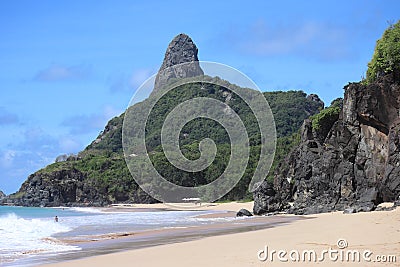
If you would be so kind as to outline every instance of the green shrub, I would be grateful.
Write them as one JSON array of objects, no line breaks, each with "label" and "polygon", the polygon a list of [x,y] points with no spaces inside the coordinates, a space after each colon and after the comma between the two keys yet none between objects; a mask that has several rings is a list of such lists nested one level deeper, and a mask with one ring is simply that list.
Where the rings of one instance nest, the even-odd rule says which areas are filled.
[{"label": "green shrub", "polygon": [[327,126],[331,127],[334,122],[338,119],[338,116],[340,112],[340,108],[338,107],[330,107],[323,110],[319,113],[313,116],[312,119],[312,126],[314,130],[319,131]]},{"label": "green shrub", "polygon": [[368,83],[375,81],[377,77],[386,74],[400,71],[400,21],[395,24],[390,26],[384,33],[381,39],[379,39],[376,43],[375,51],[371,60],[368,64],[368,67],[366,81]]}]

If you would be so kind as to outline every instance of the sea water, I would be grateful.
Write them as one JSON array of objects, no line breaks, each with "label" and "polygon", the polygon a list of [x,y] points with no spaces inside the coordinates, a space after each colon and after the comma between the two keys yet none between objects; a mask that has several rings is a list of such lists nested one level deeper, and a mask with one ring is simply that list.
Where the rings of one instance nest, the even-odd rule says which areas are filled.
[{"label": "sea water", "polygon": [[[0,207],[0,266],[12,262],[20,258],[40,253],[54,253],[64,251],[78,250],[79,247],[67,245],[57,241],[52,235],[68,232],[74,229],[66,224],[59,224],[54,222],[54,218],[59,212],[54,209],[33,208],[15,207]],[[66,216],[75,216],[76,212],[66,211]]]},{"label": "sea water", "polygon": [[[38,208],[16,207],[0,206],[0,266],[7,265],[13,265],[17,266],[19,261],[28,257],[33,257],[39,255],[56,255],[60,253],[79,251],[81,247],[62,241],[69,240],[89,240],[104,235],[113,234],[138,232],[153,229],[188,227],[194,225],[214,223],[219,220],[231,220],[228,218],[220,218],[212,219],[196,218],[199,215],[211,212],[197,211],[158,211],[136,212],[105,212],[100,209],[90,208]],[[58,216],[58,223],[53,219]]]}]

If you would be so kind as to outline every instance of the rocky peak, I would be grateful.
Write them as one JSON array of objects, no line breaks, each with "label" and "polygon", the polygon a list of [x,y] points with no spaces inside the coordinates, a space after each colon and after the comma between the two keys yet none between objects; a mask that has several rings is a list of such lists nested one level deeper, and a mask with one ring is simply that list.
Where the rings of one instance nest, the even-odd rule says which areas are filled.
[{"label": "rocky peak", "polygon": [[6,196],[0,189],[0,199],[4,198]]},{"label": "rocky peak", "polygon": [[[183,78],[199,76],[204,74],[203,70],[200,67],[198,61],[198,50],[192,39],[188,35],[181,33],[174,38],[169,44],[165,54],[163,62],[160,68],[155,81],[154,91],[158,90],[167,83],[169,79],[174,78]],[[181,68],[169,68],[176,65],[182,64],[184,63],[189,63],[191,64],[186,64]]]},{"label": "rocky peak", "polygon": [[173,38],[173,40],[169,44],[165,54],[163,62],[160,70],[179,64],[194,61],[198,61],[198,49],[191,38],[187,34],[182,33]]}]

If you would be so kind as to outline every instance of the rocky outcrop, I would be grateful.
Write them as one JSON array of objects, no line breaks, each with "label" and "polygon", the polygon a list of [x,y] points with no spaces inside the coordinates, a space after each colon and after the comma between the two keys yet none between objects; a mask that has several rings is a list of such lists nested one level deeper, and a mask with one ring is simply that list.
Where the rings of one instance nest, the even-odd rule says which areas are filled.
[{"label": "rocky outcrop", "polygon": [[281,200],[279,196],[275,190],[273,184],[266,181],[262,183],[254,186],[258,189],[254,193],[254,202],[253,213],[258,215],[263,214],[272,213],[283,210],[288,207],[288,204]]},{"label": "rocky outcrop", "polygon": [[[153,93],[157,92],[163,86],[167,84],[168,80],[175,78],[186,78],[198,76],[204,74],[202,69],[200,68],[198,60],[198,50],[196,46],[192,40],[188,35],[182,33],[176,36],[170,43],[167,48],[163,62],[160,68],[156,77]],[[189,63],[183,65],[180,67],[169,68],[184,63]]]},{"label": "rocky outcrop", "polygon": [[149,196],[139,188],[135,190],[123,192],[116,192],[112,195],[108,190],[108,186],[101,185],[98,180],[88,178],[89,173],[78,170],[72,167],[63,169],[51,170],[43,169],[29,176],[27,180],[22,185],[19,191],[1,199],[0,204],[10,205],[42,207],[67,206],[105,206],[114,203],[154,203],[157,201]]},{"label": "rocky outcrop", "polygon": [[323,109],[325,104],[324,103],[319,97],[317,94],[311,94],[307,96],[307,100],[308,99],[317,103],[321,106],[321,109]]},{"label": "rocky outcrop", "polygon": [[94,190],[89,184],[84,182],[85,175],[76,169],[69,170],[60,170],[47,173],[40,172],[30,175],[26,181],[22,185],[19,191],[15,194],[10,195],[6,201],[10,204],[25,206],[54,206],[71,205],[77,203],[98,206],[105,204],[105,200],[97,194],[97,190]]},{"label": "rocky outcrop", "polygon": [[[314,130],[310,120],[305,121],[301,131],[301,144],[291,152],[281,165],[276,170],[273,187],[264,182],[254,193],[255,204],[254,209],[254,214],[262,214],[278,210],[286,210],[292,213],[301,214],[308,214],[353,208],[357,211],[367,211],[372,210],[380,203],[386,201],[395,201],[400,195],[400,122],[399,114],[400,106],[400,84],[394,80],[393,74],[380,78],[377,82],[367,85],[360,83],[353,83],[346,86],[342,111],[337,121],[332,126],[326,136],[319,136]],[[288,203],[292,203],[292,207],[288,208]]]},{"label": "rocky outcrop", "polygon": [[0,190],[0,200],[4,198],[5,197],[7,196]]}]

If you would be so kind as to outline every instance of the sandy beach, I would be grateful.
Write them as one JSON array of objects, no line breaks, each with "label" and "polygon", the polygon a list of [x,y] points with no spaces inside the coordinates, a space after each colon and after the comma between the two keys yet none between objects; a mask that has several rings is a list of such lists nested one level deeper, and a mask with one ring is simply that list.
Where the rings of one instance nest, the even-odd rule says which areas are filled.
[{"label": "sandy beach", "polygon": [[122,210],[139,209],[151,209],[174,210],[197,210],[202,211],[200,210],[217,211],[233,211],[237,212],[238,210],[243,208],[252,211],[254,202],[250,201],[251,202],[238,202],[216,203],[203,203],[199,204],[191,203],[165,204],[161,203],[151,204],[121,204],[113,205],[108,208],[105,208],[105,210],[109,210],[116,209],[120,211]]},{"label": "sandy beach", "polygon": [[[205,266],[284,266],[292,265],[307,266],[400,266],[400,208],[392,211],[379,211],[367,213],[347,214],[339,212],[306,216],[307,220],[296,220],[288,224],[279,225],[275,227],[255,231],[208,237],[192,241],[145,248],[63,262],[44,266],[50,267],[93,266]],[[227,211],[236,211],[241,208],[252,209],[252,202],[247,203],[225,203],[201,208],[203,209]],[[166,208],[161,204],[155,205],[140,205],[140,208]],[[312,255],[310,251],[315,251],[317,263],[308,259],[308,253]],[[358,262],[357,252],[361,256]],[[297,256],[301,262],[295,262]],[[395,262],[377,262],[382,261],[397,261]],[[282,251],[280,255],[278,259],[278,251]],[[274,255],[271,251],[277,251]]]}]

